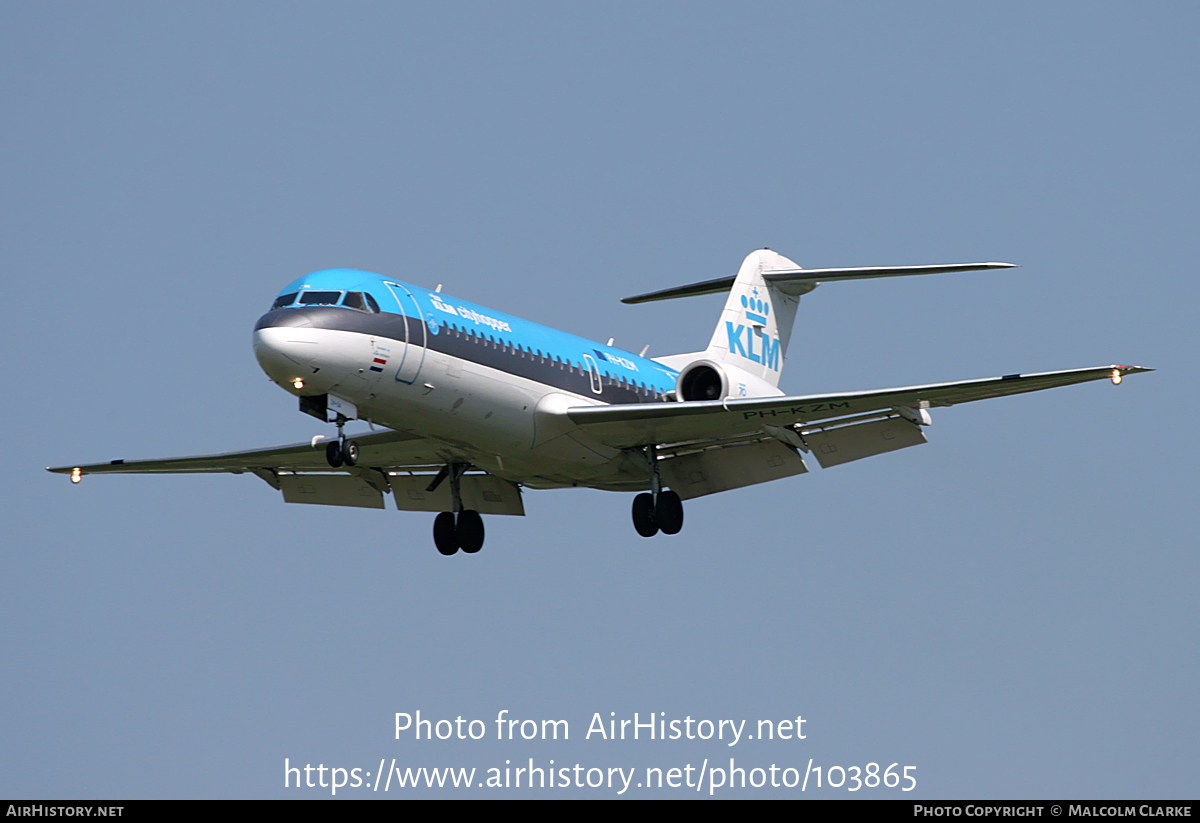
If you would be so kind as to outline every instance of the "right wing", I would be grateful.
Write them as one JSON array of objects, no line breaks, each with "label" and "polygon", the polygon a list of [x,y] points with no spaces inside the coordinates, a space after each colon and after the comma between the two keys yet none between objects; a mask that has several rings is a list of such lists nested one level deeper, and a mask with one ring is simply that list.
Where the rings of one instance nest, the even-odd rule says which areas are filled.
[{"label": "right wing", "polygon": [[[323,439],[308,443],[292,444],[243,451],[142,460],[114,460],[107,463],[47,468],[51,472],[65,474],[110,474],[241,473],[262,470],[294,472],[334,472],[325,459],[325,447],[328,441]],[[353,437],[363,453],[359,464],[375,467],[396,469],[417,466],[436,466],[446,462],[437,455],[434,443],[418,436],[401,432],[387,431]]]},{"label": "right wing", "polygon": [[[326,440],[233,452],[143,460],[116,460],[106,463],[48,468],[51,472],[70,475],[75,482],[84,474],[252,473],[280,491],[287,502],[374,508],[384,508],[383,494],[392,493],[396,508],[409,511],[451,511],[450,483],[443,483],[430,490],[434,470],[444,467],[450,457],[442,444],[404,432],[388,431],[353,436],[361,451],[356,467],[331,468],[325,457]],[[463,505],[486,514],[524,514],[520,491],[514,482],[476,471],[460,478]]]}]

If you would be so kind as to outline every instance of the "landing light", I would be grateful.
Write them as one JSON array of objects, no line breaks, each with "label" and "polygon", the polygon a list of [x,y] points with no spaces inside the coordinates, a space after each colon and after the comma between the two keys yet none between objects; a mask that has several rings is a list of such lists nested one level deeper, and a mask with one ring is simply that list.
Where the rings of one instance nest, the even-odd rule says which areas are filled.
[{"label": "landing light", "polygon": [[81,480],[81,469],[77,467],[72,470],[71,477],[71,483],[79,483]]},{"label": "landing light", "polygon": [[297,378],[293,380],[293,384],[296,389],[300,389],[304,388],[304,384],[302,379]]},{"label": "landing light", "polygon": [[1120,369],[1113,369],[1111,373],[1111,380],[1114,385],[1121,383],[1122,379],[1122,375]]}]

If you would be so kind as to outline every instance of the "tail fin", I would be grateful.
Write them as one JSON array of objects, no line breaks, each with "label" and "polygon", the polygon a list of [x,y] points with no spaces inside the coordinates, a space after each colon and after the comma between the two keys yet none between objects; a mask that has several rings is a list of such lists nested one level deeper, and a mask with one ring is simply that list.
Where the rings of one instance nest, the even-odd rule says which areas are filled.
[{"label": "tail fin", "polygon": [[1015,264],[998,262],[912,266],[801,269],[792,261],[768,249],[755,250],[745,258],[736,276],[716,279],[625,298],[622,302],[631,304],[731,291],[708,347],[703,354],[710,359],[729,363],[777,386],[800,297],[823,282],[1010,268]]},{"label": "tail fin", "polygon": [[794,262],[770,250],[755,250],[745,258],[731,286],[729,296],[705,353],[710,359],[729,363],[761,378],[777,387],[800,296],[786,294],[763,277],[763,272],[799,269]]}]

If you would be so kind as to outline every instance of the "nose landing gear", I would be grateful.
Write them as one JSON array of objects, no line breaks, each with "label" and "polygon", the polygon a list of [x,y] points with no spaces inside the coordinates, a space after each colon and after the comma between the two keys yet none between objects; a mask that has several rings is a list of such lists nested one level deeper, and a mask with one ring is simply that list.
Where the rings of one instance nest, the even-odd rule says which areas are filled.
[{"label": "nose landing gear", "polygon": [[451,556],[461,548],[465,553],[472,554],[477,553],[483,546],[485,535],[484,524],[480,515],[476,510],[463,510],[461,495],[461,477],[468,467],[466,463],[451,463],[437,475],[427,488],[429,492],[434,491],[440,483],[448,477],[451,483],[452,511],[439,513],[434,521],[433,534],[436,548],[443,556]]},{"label": "nose landing gear", "polygon": [[344,465],[352,467],[357,465],[360,452],[357,441],[345,439],[343,428],[348,419],[339,413],[336,419],[338,434],[338,439],[327,444],[326,449],[326,460],[331,467],[338,468]]},{"label": "nose landing gear", "polygon": [[682,502],[678,494],[671,490],[662,490],[655,447],[652,445],[645,448],[651,471],[651,492],[638,494],[633,501],[632,510],[632,517],[635,529],[642,537],[652,537],[660,531],[669,535],[677,534],[683,526],[683,509]]}]

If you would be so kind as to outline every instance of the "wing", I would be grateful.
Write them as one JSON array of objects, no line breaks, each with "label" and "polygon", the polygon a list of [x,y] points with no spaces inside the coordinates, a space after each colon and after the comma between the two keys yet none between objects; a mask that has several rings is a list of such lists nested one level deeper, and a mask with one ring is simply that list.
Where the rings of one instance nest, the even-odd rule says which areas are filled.
[{"label": "wing", "polygon": [[836,425],[892,413],[914,418],[921,410],[1102,379],[1118,382],[1123,375],[1152,370],[1140,367],[1116,365],[1032,374],[1019,374],[956,382],[854,392],[795,396],[727,399],[723,401],[700,401],[572,407],[565,414],[590,436],[611,447],[618,448],[743,437],[787,428],[804,430],[806,424]]},{"label": "wing", "polygon": [[[449,483],[432,486],[433,471],[442,468],[450,455],[443,453],[444,446],[422,437],[401,432],[390,431],[353,436],[360,449],[359,465],[333,470],[325,460],[325,440],[243,451],[147,460],[116,460],[106,463],[48,468],[51,472],[71,475],[74,481],[86,474],[252,473],[282,492],[286,502],[373,508],[384,508],[384,494],[392,493],[397,510],[447,512],[451,507]],[[462,500],[467,507],[488,514],[524,514],[518,485],[491,475],[475,472],[461,477]]]},{"label": "wing", "polygon": [[[333,471],[325,460],[325,439],[309,443],[293,444],[243,451],[142,460],[114,460],[107,463],[47,468],[50,472],[77,475],[128,473],[142,474],[207,473],[241,473],[259,470],[300,473]],[[396,469],[439,465],[446,462],[437,455],[435,444],[421,437],[401,432],[388,431],[354,437],[362,452],[359,464],[386,469]]]}]

